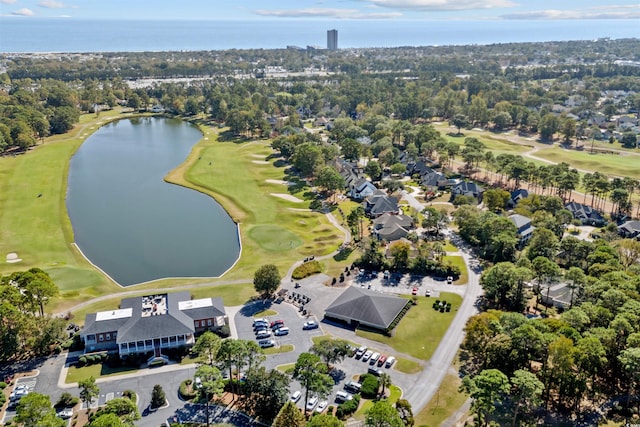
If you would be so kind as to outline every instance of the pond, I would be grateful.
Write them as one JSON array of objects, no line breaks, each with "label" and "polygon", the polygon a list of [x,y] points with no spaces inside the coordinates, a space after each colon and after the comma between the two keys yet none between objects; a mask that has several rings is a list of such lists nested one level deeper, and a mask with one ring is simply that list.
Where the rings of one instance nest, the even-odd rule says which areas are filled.
[{"label": "pond", "polygon": [[186,159],[192,148],[203,136],[195,126],[179,120],[155,118],[134,118],[105,125],[87,139],[72,157],[69,170],[66,204],[73,228],[75,243],[90,261],[121,285],[126,286],[163,278],[186,277],[219,277],[236,262],[240,251],[238,228],[223,208],[212,198],[202,193],[165,182],[162,178]]}]

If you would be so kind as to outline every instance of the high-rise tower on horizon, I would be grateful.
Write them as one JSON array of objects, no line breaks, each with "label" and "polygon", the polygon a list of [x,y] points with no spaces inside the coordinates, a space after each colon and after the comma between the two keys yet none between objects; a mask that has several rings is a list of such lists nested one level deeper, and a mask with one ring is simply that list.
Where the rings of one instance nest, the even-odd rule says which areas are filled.
[{"label": "high-rise tower on horizon", "polygon": [[338,50],[338,31],[334,29],[327,31],[327,49],[332,50]]}]

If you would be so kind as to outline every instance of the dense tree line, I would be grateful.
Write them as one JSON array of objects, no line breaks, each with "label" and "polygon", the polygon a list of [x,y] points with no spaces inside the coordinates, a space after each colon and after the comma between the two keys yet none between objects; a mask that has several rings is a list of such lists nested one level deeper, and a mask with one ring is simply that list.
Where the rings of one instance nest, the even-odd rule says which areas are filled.
[{"label": "dense tree line", "polygon": [[65,328],[67,323],[64,319],[51,317],[45,314],[44,309],[50,300],[58,295],[58,289],[47,273],[37,268],[33,268],[24,272],[16,272],[9,275],[0,277],[0,328],[0,360],[9,360],[33,354],[45,354],[52,350],[52,346],[59,343],[66,338]]}]

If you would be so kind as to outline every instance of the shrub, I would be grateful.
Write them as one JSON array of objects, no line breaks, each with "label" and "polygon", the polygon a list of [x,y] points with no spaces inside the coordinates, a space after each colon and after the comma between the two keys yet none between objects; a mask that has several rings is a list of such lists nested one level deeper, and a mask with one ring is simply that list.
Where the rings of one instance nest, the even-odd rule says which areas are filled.
[{"label": "shrub", "polygon": [[377,377],[373,375],[369,374],[365,374],[360,376],[361,384],[361,393],[363,397],[368,398],[374,398],[377,396],[379,387],[379,381]]},{"label": "shrub", "polygon": [[226,324],[221,327],[216,329],[214,332],[215,333],[222,338],[226,338],[230,336],[231,334],[230,327]]},{"label": "shrub", "polygon": [[7,387],[7,383],[4,382],[0,382],[0,390],[5,389]]},{"label": "shrub", "polygon": [[315,199],[311,201],[309,207],[312,210],[318,210],[322,208],[322,203],[320,200],[316,199]]},{"label": "shrub", "polygon": [[302,279],[315,274],[322,272],[321,265],[317,260],[306,262],[295,268],[292,274],[292,279],[296,280]]},{"label": "shrub", "polygon": [[188,379],[180,383],[179,389],[179,393],[180,397],[184,400],[191,400],[195,398],[196,396],[196,391],[191,387],[192,383],[192,379]]},{"label": "shrub", "polygon": [[166,396],[165,393],[160,385],[156,384],[153,388],[151,402],[151,407],[153,408],[157,408],[161,407],[165,404],[166,400]]},{"label": "shrub", "polygon": [[87,360],[86,356],[80,356],[78,360],[77,365],[78,367],[82,367],[86,365],[87,364]]},{"label": "shrub", "polygon": [[352,400],[346,401],[338,406],[336,412],[336,417],[344,420],[356,411],[359,405],[360,399],[360,395],[354,395]]},{"label": "shrub", "polygon": [[76,406],[79,401],[79,398],[72,395],[68,392],[63,392],[62,394],[54,406],[54,407],[59,408],[64,408]]}]

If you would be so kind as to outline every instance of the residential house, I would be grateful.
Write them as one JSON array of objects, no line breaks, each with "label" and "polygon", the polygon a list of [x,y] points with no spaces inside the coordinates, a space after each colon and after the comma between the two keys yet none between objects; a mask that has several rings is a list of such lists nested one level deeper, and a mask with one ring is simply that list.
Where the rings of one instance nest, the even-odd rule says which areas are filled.
[{"label": "residential house", "polygon": [[364,178],[360,178],[352,185],[347,185],[350,197],[355,200],[363,200],[368,197],[372,195],[378,188],[371,182]]},{"label": "residential house", "polygon": [[471,196],[475,198],[479,203],[482,199],[482,196],[484,192],[483,188],[473,182],[467,181],[462,181],[452,187],[452,200],[454,200],[457,195]]},{"label": "residential house", "polygon": [[445,175],[439,172],[433,172],[421,176],[421,185],[428,190],[434,191],[447,186],[448,181]]},{"label": "residential house", "polygon": [[511,191],[510,199],[507,203],[507,207],[511,208],[515,207],[519,201],[529,196],[528,190],[524,189],[518,189],[512,192]]},{"label": "residential house", "polygon": [[80,334],[85,344],[85,352],[106,351],[118,352],[121,358],[130,354],[153,353],[160,357],[163,349],[184,347],[193,345],[197,334],[210,330],[215,330],[227,324],[227,319],[221,298],[205,298],[193,300],[188,292],[178,292],[123,299],[118,309],[86,314],[85,325]]},{"label": "residential house", "polygon": [[590,206],[578,203],[573,201],[565,204],[565,208],[573,214],[574,218],[580,220],[583,225],[588,225],[600,227],[606,225],[606,221],[602,214],[598,211],[594,209]]},{"label": "residential house", "polygon": [[509,219],[513,222],[517,229],[517,233],[519,240],[519,245],[524,246],[531,238],[535,229],[530,218],[519,214],[514,214],[509,216]]},{"label": "residential house", "polygon": [[383,190],[376,190],[373,194],[365,199],[364,206],[365,213],[370,217],[376,218],[385,213],[398,214],[400,213],[400,209],[397,203],[397,199],[388,195]]},{"label": "residential house", "polygon": [[329,120],[325,117],[319,117],[315,119],[313,123],[315,127],[325,127],[329,122]]},{"label": "residential house", "polygon": [[640,221],[634,220],[630,220],[618,226],[618,233],[622,236],[626,238],[638,238],[640,235]]},{"label": "residential house", "polygon": [[381,240],[389,242],[395,241],[406,237],[413,226],[413,219],[407,215],[401,214],[398,215],[389,213],[384,213],[373,221],[373,233]]}]

